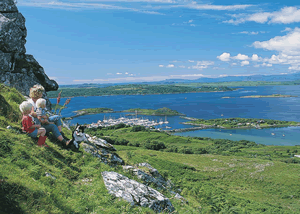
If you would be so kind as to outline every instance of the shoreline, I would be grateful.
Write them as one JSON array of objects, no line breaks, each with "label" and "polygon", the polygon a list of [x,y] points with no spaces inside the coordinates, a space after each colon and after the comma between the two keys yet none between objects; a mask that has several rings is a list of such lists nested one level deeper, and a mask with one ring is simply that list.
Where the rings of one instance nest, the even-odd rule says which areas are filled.
[{"label": "shoreline", "polygon": [[[84,97],[99,97],[104,96],[102,97],[109,96],[134,96],[141,95],[139,96],[151,95],[155,95],[172,94],[180,94],[197,93],[208,93],[225,92],[229,92],[231,91],[230,90],[226,91],[198,91],[186,92],[182,92],[166,93],[160,93],[138,94],[119,94],[103,95],[97,95],[81,96],[61,96],[61,98],[67,98]],[[48,97],[48,99],[55,99],[58,97]],[[237,88],[239,89],[231,90],[232,91],[235,91],[240,89],[242,88]]]}]

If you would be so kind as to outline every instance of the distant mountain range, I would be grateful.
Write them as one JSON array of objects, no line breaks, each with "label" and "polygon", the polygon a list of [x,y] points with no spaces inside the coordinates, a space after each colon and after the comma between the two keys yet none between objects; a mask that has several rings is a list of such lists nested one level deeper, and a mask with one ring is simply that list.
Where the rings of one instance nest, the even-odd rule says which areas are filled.
[{"label": "distant mountain range", "polygon": [[112,83],[104,84],[92,83],[88,83],[73,85],[60,85],[61,88],[68,87],[84,88],[89,87],[104,87],[116,85],[135,84],[165,84],[186,83],[208,83],[225,82],[229,82],[250,81],[277,81],[279,82],[300,80],[300,72],[297,73],[288,74],[280,75],[263,75],[241,76],[230,76],[214,78],[207,78],[205,77],[193,80],[179,79],[167,79],[162,81],[150,82],[142,82],[120,83]]},{"label": "distant mountain range", "polygon": [[262,75],[242,76],[230,76],[214,78],[207,78],[205,77],[193,80],[177,79],[170,79],[162,81],[159,81],[160,84],[164,84],[181,83],[188,83],[197,82],[201,83],[220,82],[224,82],[253,81],[292,81],[299,80],[300,78],[300,72],[297,73],[280,75]]}]

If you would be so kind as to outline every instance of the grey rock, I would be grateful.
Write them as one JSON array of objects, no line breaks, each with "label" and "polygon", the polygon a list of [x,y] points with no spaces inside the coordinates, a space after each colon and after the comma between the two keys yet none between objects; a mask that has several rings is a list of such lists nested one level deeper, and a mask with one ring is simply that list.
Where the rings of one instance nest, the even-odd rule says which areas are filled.
[{"label": "grey rock", "polygon": [[[31,87],[36,84],[41,84],[45,88],[46,92],[58,89],[58,84],[54,80],[50,80],[48,76],[46,75],[42,66],[36,61],[32,55],[26,54],[25,46],[27,33],[24,16],[19,12],[13,0],[0,0],[0,83],[13,87],[20,91],[23,95],[28,96]],[[45,92],[44,97],[47,101],[47,108],[51,110],[51,104]]]},{"label": "grey rock", "polygon": [[13,0],[1,0],[0,3],[0,13],[3,12],[14,12],[18,11],[16,6]]},{"label": "grey rock", "polygon": [[112,151],[116,151],[116,150],[113,145],[112,145],[105,140],[100,138],[98,138],[95,136],[92,137],[86,134],[87,137],[89,141],[93,143],[99,147]]},{"label": "grey rock", "polygon": [[0,52],[0,72],[1,70],[4,71],[11,71],[13,70],[12,55],[14,54],[9,53],[5,53],[1,51]]},{"label": "grey rock", "polygon": [[15,19],[10,19],[0,13],[0,50],[6,53],[11,53],[9,52],[16,53],[24,53],[24,55],[26,51],[25,46],[26,41],[25,39],[26,35],[26,31],[21,29],[16,23]]},{"label": "grey rock", "polygon": [[176,193],[174,197],[175,198],[179,200],[181,200],[181,202],[188,204],[188,202],[185,198],[180,195],[181,194]]},{"label": "grey rock", "polygon": [[87,143],[81,143],[81,147],[87,152],[98,158],[103,162],[106,164],[111,165],[123,165],[124,163],[124,162],[117,154],[113,153],[109,150],[102,148],[96,147],[98,146],[92,143],[93,142],[89,142]]},{"label": "grey rock", "polygon": [[157,212],[167,212],[172,213],[175,209],[168,198],[167,198],[156,190],[138,182],[130,179],[127,177],[117,173],[113,172],[104,171],[102,174],[105,185],[108,190],[110,194],[114,195],[116,197],[122,198],[127,201],[132,205],[136,205],[150,208]]},{"label": "grey rock", "polygon": [[46,177],[49,177],[53,179],[54,180],[56,180],[56,177],[47,172],[45,172]]}]

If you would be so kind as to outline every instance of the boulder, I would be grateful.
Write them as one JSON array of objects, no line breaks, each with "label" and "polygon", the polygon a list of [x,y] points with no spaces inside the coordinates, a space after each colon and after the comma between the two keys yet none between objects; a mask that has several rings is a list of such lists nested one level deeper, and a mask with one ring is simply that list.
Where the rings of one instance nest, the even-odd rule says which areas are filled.
[{"label": "boulder", "polygon": [[108,190],[110,194],[114,195],[116,197],[122,198],[127,201],[131,203],[131,205],[136,205],[150,208],[157,212],[165,212],[172,213],[175,209],[168,198],[167,198],[156,190],[152,188],[138,182],[130,179],[127,177],[117,173],[113,172],[104,171],[102,174],[105,185]]}]

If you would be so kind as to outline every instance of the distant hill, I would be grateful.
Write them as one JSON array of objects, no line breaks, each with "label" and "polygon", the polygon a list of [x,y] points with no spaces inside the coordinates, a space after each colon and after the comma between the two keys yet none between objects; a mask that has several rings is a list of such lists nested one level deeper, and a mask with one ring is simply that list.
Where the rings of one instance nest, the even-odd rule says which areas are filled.
[{"label": "distant hill", "polygon": [[149,84],[147,85],[155,84],[170,85],[178,83],[207,83],[228,82],[253,81],[258,81],[277,82],[282,81],[280,82],[291,81],[300,80],[300,72],[297,73],[281,75],[263,75],[241,76],[230,76],[214,78],[207,78],[205,77],[193,80],[181,79],[168,79],[161,81],[145,82],[141,82],[119,83],[100,84],[96,83],[88,83],[72,85],[61,85],[58,87],[63,88],[73,88],[100,87],[105,87],[117,85],[138,84]]},{"label": "distant hill", "polygon": [[192,83],[197,82],[201,83],[220,82],[242,81],[294,81],[300,79],[300,72],[296,73],[283,75],[262,75],[242,76],[230,76],[214,78],[207,78],[205,77],[194,80],[176,79],[169,79],[162,81],[158,82],[161,83],[167,84],[174,83]]}]

